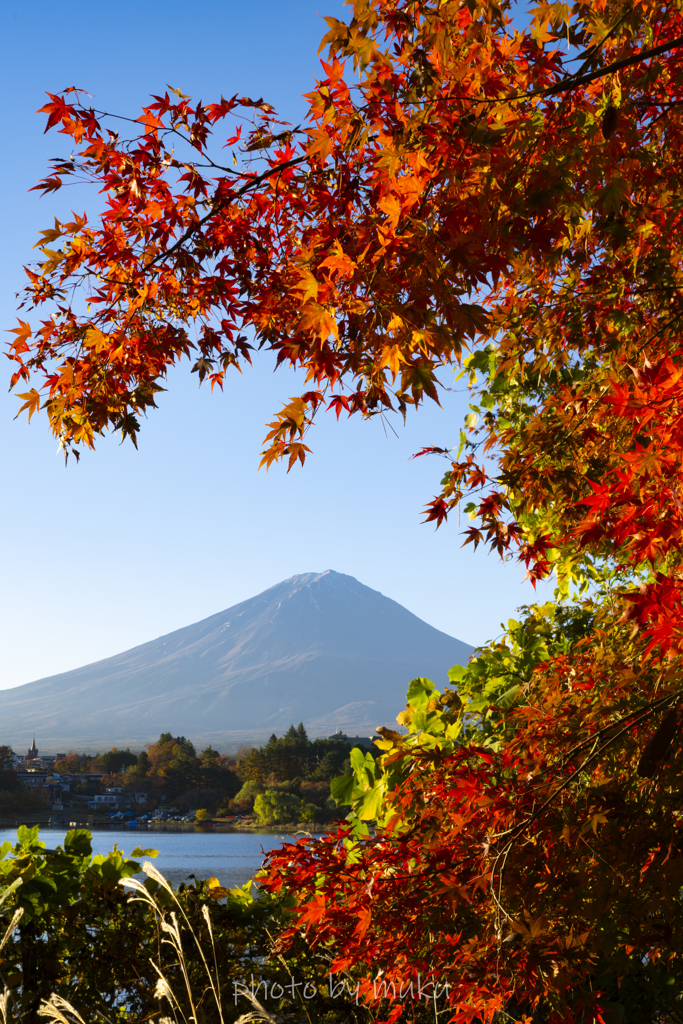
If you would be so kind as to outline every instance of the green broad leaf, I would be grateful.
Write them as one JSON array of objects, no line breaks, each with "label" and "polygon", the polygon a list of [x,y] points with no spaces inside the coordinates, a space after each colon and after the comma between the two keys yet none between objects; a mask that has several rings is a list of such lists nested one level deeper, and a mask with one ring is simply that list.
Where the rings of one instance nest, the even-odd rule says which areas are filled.
[{"label": "green broad leaf", "polygon": [[464,418],[464,423],[467,428],[472,428],[477,425],[478,419],[478,414],[473,412],[468,414]]},{"label": "green broad leaf", "polygon": [[419,727],[421,733],[426,733],[429,737],[434,738],[443,734],[446,728],[446,723],[444,720],[442,711],[436,711],[428,714],[417,716],[413,724]]},{"label": "green broad leaf", "polygon": [[453,665],[448,672],[448,677],[451,682],[458,683],[463,679],[467,671],[466,667],[459,665]]},{"label": "green broad leaf", "polygon": [[64,851],[73,856],[83,857],[92,855],[92,834],[86,829],[75,829],[68,832],[64,841]]},{"label": "green broad leaf", "polygon": [[26,898],[31,899],[38,895],[47,900],[56,892],[58,888],[55,880],[49,877],[43,876],[37,876],[25,882],[22,891],[22,895]]},{"label": "green broad leaf", "polygon": [[375,820],[379,815],[382,808],[383,800],[383,794],[381,786],[377,786],[366,793],[355,809],[356,813],[360,820],[364,821]]},{"label": "green broad leaf", "polygon": [[[492,345],[488,345],[483,349],[479,349],[464,360],[464,365],[466,370],[477,370],[484,374],[490,371],[495,355],[495,349]],[[459,376],[463,376],[462,372]]]},{"label": "green broad leaf", "polygon": [[432,681],[423,677],[419,677],[414,679],[410,682],[407,694],[407,700],[410,705],[418,710],[424,708],[433,697],[439,697],[440,693],[436,688]]},{"label": "green broad leaf", "polygon": [[507,681],[504,677],[494,676],[487,680],[483,688],[484,695],[488,697],[493,697],[506,685]]},{"label": "green broad leaf", "polygon": [[344,840],[344,844],[347,850],[351,852],[355,849],[355,844],[357,840],[367,839],[370,833],[367,824],[354,814],[350,814],[348,820],[352,827],[352,834]]},{"label": "green broad leaf", "polygon": [[507,707],[511,705],[520,689],[520,685],[514,685],[507,690],[500,696],[498,697],[497,702],[501,707]]},{"label": "green broad leaf", "polygon": [[346,864],[347,869],[352,867],[360,862],[361,858],[361,852],[356,842],[353,842],[345,839],[345,844],[347,851],[345,864]]},{"label": "green broad leaf", "polygon": [[31,828],[21,825],[17,831],[17,840],[20,845],[28,847],[37,845],[44,848],[45,844],[38,841],[39,831],[39,826],[35,826]]},{"label": "green broad leaf", "polygon": [[366,760],[365,755],[361,749],[356,747],[352,749],[349,756],[352,768],[357,776],[364,771],[366,764]]},{"label": "green broad leaf", "polygon": [[0,847],[0,860],[4,860],[7,854],[12,848],[12,844],[8,841],[5,841]]},{"label": "green broad leaf", "polygon": [[124,878],[127,878],[139,873],[142,869],[141,864],[133,860],[126,860],[120,865],[115,865],[113,871],[103,865],[100,869],[99,874],[104,878],[117,881]]},{"label": "green broad leaf", "polygon": [[154,858],[159,855],[159,851],[151,848],[147,848],[135,847],[131,853],[132,858],[147,856]]},{"label": "green broad leaf", "polygon": [[355,785],[355,778],[351,774],[334,778],[330,784],[330,788],[331,794],[338,806],[343,805],[350,805],[352,802],[352,796]]},{"label": "green broad leaf", "polygon": [[245,885],[228,890],[227,903],[236,903],[242,906],[251,904],[255,902],[252,892],[252,882],[250,879]]}]

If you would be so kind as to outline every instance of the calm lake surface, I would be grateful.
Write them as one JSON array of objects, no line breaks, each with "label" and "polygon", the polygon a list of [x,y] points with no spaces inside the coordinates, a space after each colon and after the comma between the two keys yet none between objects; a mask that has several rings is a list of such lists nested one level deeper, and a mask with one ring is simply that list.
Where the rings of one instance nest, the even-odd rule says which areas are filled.
[{"label": "calm lake surface", "polygon": [[[159,829],[140,829],[92,828],[92,845],[94,854],[107,854],[116,843],[127,857],[136,846],[159,850],[157,858],[149,858],[158,870],[176,887],[182,882],[187,882],[190,874],[202,879],[217,877],[223,886],[230,888],[246,883],[258,871],[265,853],[292,837],[270,832],[225,832],[163,831]],[[63,844],[67,829],[42,826],[40,830],[40,837],[49,849]],[[16,844],[16,829],[0,829],[0,845],[6,841]]]}]

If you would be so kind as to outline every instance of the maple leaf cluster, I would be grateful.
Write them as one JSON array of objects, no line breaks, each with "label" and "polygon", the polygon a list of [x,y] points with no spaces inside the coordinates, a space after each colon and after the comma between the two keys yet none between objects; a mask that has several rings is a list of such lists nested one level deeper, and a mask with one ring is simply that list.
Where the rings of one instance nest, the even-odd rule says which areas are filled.
[{"label": "maple leaf cluster", "polygon": [[139,117],[137,135],[123,139],[74,89],[52,97],[42,110],[75,149],[37,186],[49,194],[71,180],[90,180],[106,200],[96,220],[82,215],[43,231],[38,264],[29,266],[24,309],[46,311],[40,324],[21,320],[9,353],[28,417],[44,409],[66,452],[90,445],[109,428],[134,440],[170,366],[187,356],[213,389],[260,348],[305,371],[307,391],[289,399],[270,424],[261,464],[305,462],[307,429],[321,409],[367,417],[438,401],[438,372],[453,365],[468,379],[473,399],[456,449],[424,449],[448,462],[440,490],[426,510],[437,526],[461,509],[471,518],[465,541],[523,561],[533,581],[556,576],[557,604],[531,611],[451,679],[457,690],[438,691],[427,680],[412,683],[401,734],[384,730],[379,764],[355,752],[354,774],[338,784],[339,801],[352,806],[351,819],[324,840],[303,840],[272,854],[261,885],[289,891],[299,910],[281,945],[302,934],[394,1021],[403,1011],[400,984],[420,978],[447,983],[450,1020],[680,1020],[683,857],[680,677],[683,664],[683,250],[682,239],[683,13],[677,4],[596,0],[538,3],[521,29],[510,4],[484,0],[352,0],[349,22],[328,17],[322,68],[302,126],[287,125],[266,102],[237,96],[204,106],[175,91],[154,98]]},{"label": "maple leaf cluster", "polygon": [[466,669],[456,667],[450,675],[457,688],[439,692],[429,680],[413,680],[400,723],[408,732],[381,730],[379,765],[357,753],[353,776],[337,780],[339,802],[352,803],[351,819],[323,838],[302,838],[271,853],[259,881],[268,891],[296,894],[297,920],[278,937],[283,951],[303,931],[314,950],[332,957],[331,970],[351,978],[382,1019],[395,1020],[405,1012],[405,991],[422,992],[427,1002],[441,993],[441,1010],[452,1021],[495,1020],[503,1013],[513,1020],[599,1021],[628,1004],[628,1020],[674,1020],[679,992],[683,910],[679,895],[683,879],[681,803],[683,759],[675,739],[680,735],[678,666],[662,673],[655,662],[639,663],[642,647],[629,645],[627,629],[590,601],[560,622],[552,605],[530,610],[523,622],[511,622],[506,639],[479,652]]}]

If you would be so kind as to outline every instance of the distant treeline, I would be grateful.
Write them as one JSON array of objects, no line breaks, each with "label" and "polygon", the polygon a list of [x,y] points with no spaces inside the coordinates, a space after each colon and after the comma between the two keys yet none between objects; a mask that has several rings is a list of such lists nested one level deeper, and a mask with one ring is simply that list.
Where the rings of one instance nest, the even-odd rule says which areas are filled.
[{"label": "distant treeline", "polygon": [[80,754],[71,752],[64,758],[57,761],[54,766],[54,771],[59,773],[74,774],[102,773],[109,774],[120,772],[136,764],[138,760],[138,755],[131,752],[128,747],[124,750],[114,747],[106,753],[95,755]]},{"label": "distant treeline", "polygon": [[326,822],[343,816],[347,809],[339,808],[330,794],[331,779],[350,772],[350,754],[354,743],[342,735],[324,739],[309,740],[302,723],[297,727],[292,726],[281,739],[273,735],[265,746],[247,751],[238,759],[236,772],[244,784],[231,803],[232,808],[242,813],[252,813],[263,824],[275,823]]},{"label": "distant treeline", "polygon": [[253,781],[262,783],[304,779],[329,783],[334,778],[350,770],[349,756],[353,745],[346,737],[340,736],[331,738],[310,740],[301,722],[296,728],[292,725],[283,737],[271,736],[266,746],[252,749],[238,760],[237,773],[242,782]]},{"label": "distant treeline", "polygon": [[[300,820],[326,820],[339,814],[330,796],[330,780],[350,771],[349,755],[354,743],[343,736],[310,740],[302,723],[296,727],[292,725],[283,737],[272,735],[266,745],[258,747],[243,746],[234,756],[222,755],[210,746],[198,753],[189,739],[166,732],[139,754],[114,747],[105,753],[90,755],[72,752],[55,764],[54,772],[82,778],[82,785],[72,783],[70,793],[63,795],[66,803],[77,804],[88,799],[87,776],[103,773],[102,787],[120,786],[124,794],[136,794],[135,805],[138,810],[150,810],[161,805],[172,806],[181,812],[202,809],[219,816],[232,813],[255,814],[263,820],[288,820],[300,813]],[[46,806],[47,794],[23,788],[11,767],[11,749],[0,747],[0,810],[32,812]]]},{"label": "distant treeline", "polygon": [[137,756],[127,751],[112,750],[96,759],[110,773],[104,783],[121,785],[126,792],[143,792],[147,794],[149,807],[158,806],[161,802],[173,805],[182,811],[207,807],[213,814],[221,806],[227,806],[242,785],[235,771],[236,759],[220,754],[210,746],[197,753],[193,743],[184,736],[174,736],[167,731]]}]

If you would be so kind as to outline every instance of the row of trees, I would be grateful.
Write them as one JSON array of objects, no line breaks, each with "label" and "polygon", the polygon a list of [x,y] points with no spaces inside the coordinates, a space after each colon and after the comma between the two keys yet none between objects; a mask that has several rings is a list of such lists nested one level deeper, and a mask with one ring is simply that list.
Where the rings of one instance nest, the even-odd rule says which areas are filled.
[{"label": "row of trees", "polygon": [[331,821],[342,816],[346,809],[341,810],[332,796],[330,784],[337,776],[351,773],[351,754],[354,742],[341,735],[323,739],[309,740],[304,727],[301,722],[296,728],[292,725],[284,736],[279,738],[273,734],[265,746],[244,751],[237,765],[237,774],[244,783],[231,804],[235,811],[254,814],[257,820],[263,824]]},{"label": "row of trees", "polygon": [[131,752],[129,748],[123,750],[113,747],[108,752],[96,755],[80,754],[72,752],[55,762],[54,769],[57,773],[74,774],[105,773],[109,774],[119,772],[137,763],[137,755]]},{"label": "row of trees", "polygon": [[241,780],[262,782],[268,779],[280,782],[300,778],[315,781],[328,782],[349,769],[349,758],[353,743],[342,735],[326,738],[309,739],[302,723],[296,728],[292,725],[284,736],[279,738],[273,734],[266,745],[260,748],[253,748],[240,759],[237,766],[237,773]]},{"label": "row of trees", "polygon": [[[121,786],[125,792],[145,792],[148,796],[148,803],[156,805],[162,799],[183,811],[200,807],[215,812],[222,804],[226,807],[242,785],[235,771],[236,759],[218,753],[210,746],[198,753],[189,739],[166,732],[160,735],[159,739],[137,755],[115,749],[92,758],[70,754],[63,771],[68,771],[70,766],[80,763],[80,773],[108,772],[102,784]],[[58,762],[56,769],[60,768],[63,762]]]},{"label": "row of trees", "polygon": [[[267,103],[237,96],[204,106],[176,93],[153,98],[129,139],[71,90],[43,107],[73,148],[39,186],[48,193],[73,180],[91,180],[107,200],[98,219],[76,218],[43,231],[42,258],[27,271],[26,308],[41,309],[41,323],[20,322],[10,353],[29,417],[42,408],[67,454],[111,428],[134,440],[169,367],[192,353],[197,376],[220,386],[231,367],[250,359],[250,340],[305,372],[308,390],[287,402],[269,426],[262,462],[304,462],[308,427],[321,408],[373,417],[438,399],[439,371],[455,362],[471,388],[471,408],[451,447],[424,450],[445,460],[444,475],[426,517],[438,525],[459,509],[468,513],[465,541],[522,561],[533,581],[555,576],[554,602],[529,610],[442,689],[417,679],[400,718],[409,735],[385,732],[383,758],[351,752],[354,776],[333,789],[355,807],[349,824],[318,841],[304,839],[273,855],[262,886],[295,902],[294,919],[280,936],[282,950],[302,942],[357,979],[368,1004],[390,999],[389,1021],[400,1017],[406,983],[447,982],[450,1020],[679,1021],[683,988],[683,757],[683,334],[683,13],[679,4],[639,0],[550,0],[533,7],[526,22],[509,0],[351,0],[348,22],[327,18],[326,56],[302,127],[285,126]],[[241,138],[243,163],[226,168],[221,154]]]},{"label": "row of trees", "polygon": [[[334,801],[330,801],[330,781],[338,775],[350,772],[351,742],[344,737],[309,740],[302,723],[292,727],[279,739],[274,733],[262,748],[243,746],[235,757],[220,754],[210,746],[197,753],[193,743],[183,736],[162,733],[157,741],[138,754],[116,748],[97,755],[71,753],[55,764],[55,772],[69,774],[86,783],[88,775],[106,773],[103,786],[121,786],[126,793],[146,792],[149,807],[162,800],[184,811],[201,807],[213,814],[254,813],[261,822],[310,821],[339,816]],[[4,768],[0,768],[0,811],[29,812],[46,810],[46,797],[22,787],[11,766],[11,749],[6,747]],[[72,795],[78,797],[80,791],[77,787]]]},{"label": "row of trees", "polygon": [[152,793],[163,792],[168,799],[175,800],[193,791],[212,791],[228,797],[234,795],[240,784],[235,772],[236,763],[234,759],[220,754],[210,746],[199,753],[195,751],[194,745],[183,736],[175,737],[168,733],[162,733],[157,741],[140,754],[135,765],[128,769],[121,778],[128,789],[142,788]]},{"label": "row of trees", "polygon": [[[103,786],[119,785],[127,792],[141,791],[148,794],[150,805],[162,799],[177,803],[179,809],[207,807],[214,812],[221,803],[227,805],[242,784],[235,771],[236,760],[220,754],[210,746],[197,754],[193,744],[183,736],[174,737],[168,731],[139,754],[115,748],[98,755],[71,753],[55,763],[54,770],[57,774],[68,774],[76,779],[66,799],[86,799],[93,796],[87,785],[88,775],[104,773]],[[5,750],[5,758],[0,769],[0,811],[23,813],[46,810],[50,803],[44,793],[30,790],[23,786],[12,768],[11,748],[0,748],[0,758]]]},{"label": "row of trees", "polygon": [[[310,741],[301,722],[297,728],[292,725],[283,737],[272,736],[264,748],[243,747],[235,758],[220,754],[210,746],[197,755],[191,741],[164,732],[156,743],[149,745],[125,771],[111,777],[108,781],[120,784],[128,791],[144,790],[153,799],[162,797],[182,810],[201,807],[218,814],[254,812],[262,822],[309,820],[322,817],[338,816],[334,802],[326,805],[330,792],[330,780],[350,767],[349,755],[353,744],[344,738]],[[270,805],[256,799],[267,795]]]}]

